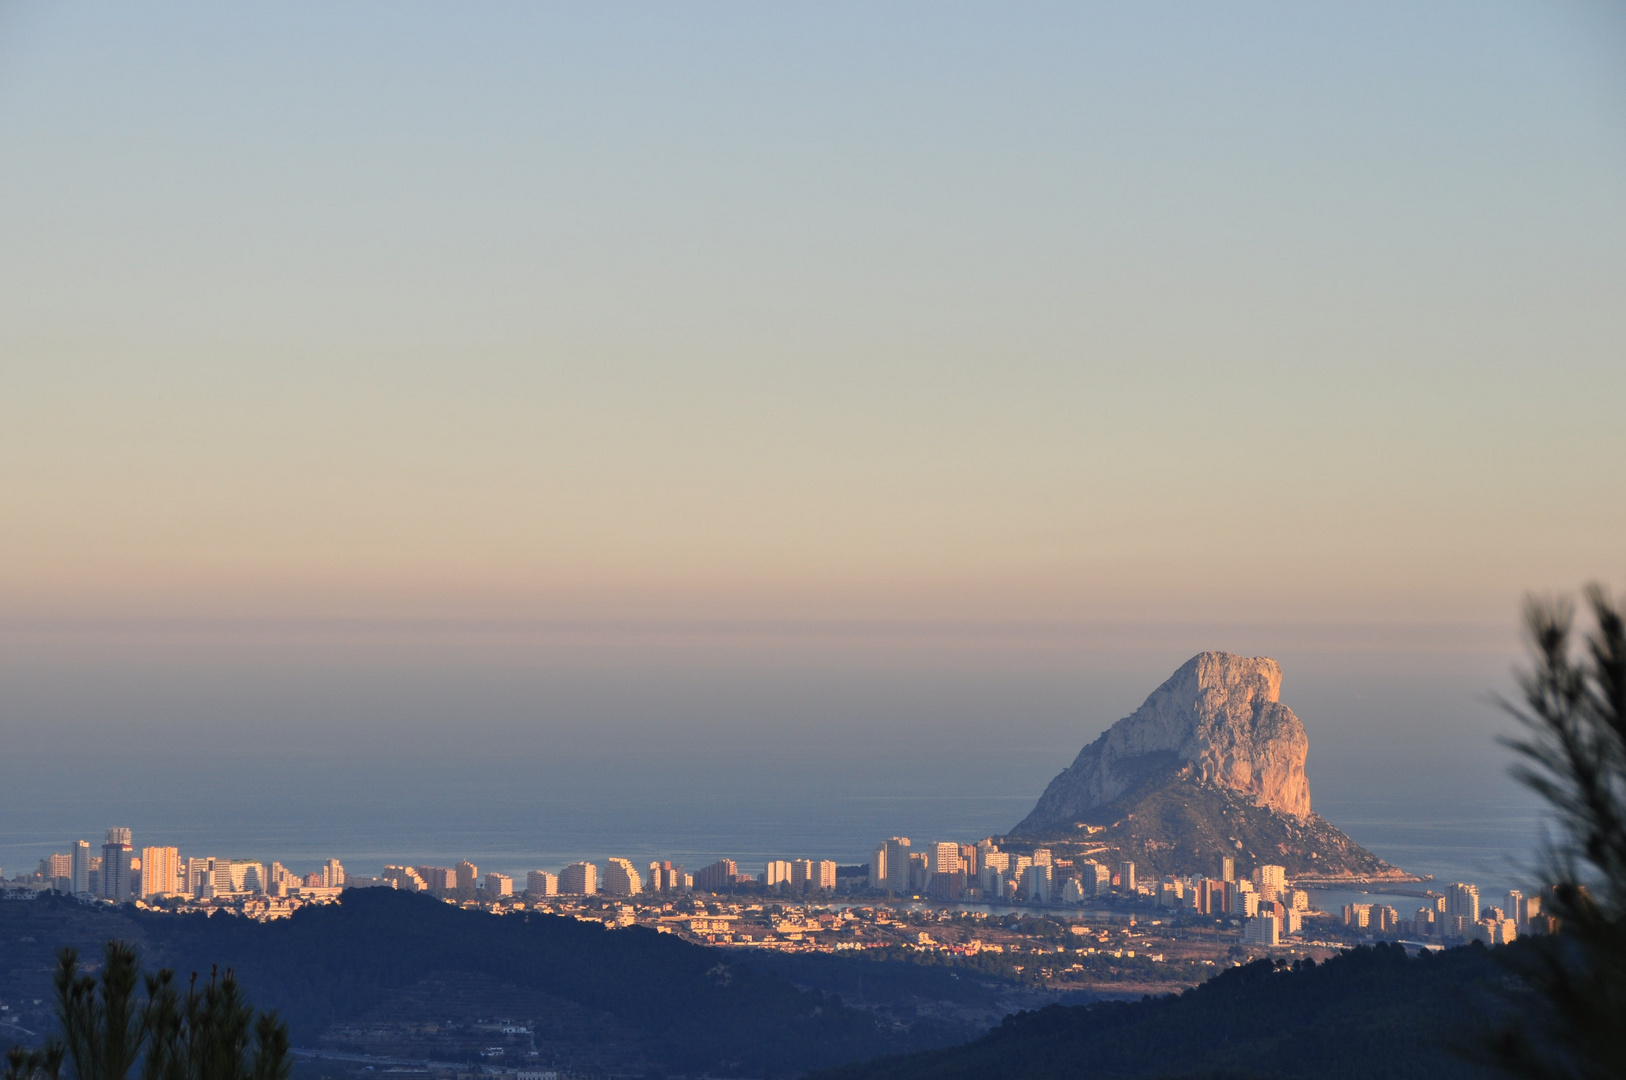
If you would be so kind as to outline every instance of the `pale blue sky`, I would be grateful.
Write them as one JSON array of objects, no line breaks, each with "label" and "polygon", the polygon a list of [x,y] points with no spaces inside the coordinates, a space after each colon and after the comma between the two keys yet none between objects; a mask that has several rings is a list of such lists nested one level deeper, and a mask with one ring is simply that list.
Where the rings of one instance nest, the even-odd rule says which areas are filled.
[{"label": "pale blue sky", "polygon": [[[713,724],[763,746],[827,713],[896,750],[947,732],[972,744],[989,708],[970,690],[938,708],[929,673],[1035,680],[989,750],[1002,784],[1037,784],[1195,650],[1215,647],[1316,659],[1314,702],[1349,725],[1312,737],[1362,753],[1398,732],[1429,731],[1434,756],[1490,744],[1480,690],[1507,666],[1520,593],[1625,577],[1626,25],[1616,4],[1448,4],[608,6],[0,4],[0,628],[9,644],[0,720],[42,753],[104,730],[130,741],[215,727],[263,749],[290,731],[341,758],[395,714],[437,755],[433,713],[390,712],[389,671],[441,679],[475,731],[568,730],[590,714],[676,746]],[[1347,688],[1391,677],[1430,705],[1366,716]],[[708,672],[682,707],[661,708],[677,671]],[[554,697],[540,669],[601,677]],[[776,720],[759,703],[781,684],[800,703]]]}]

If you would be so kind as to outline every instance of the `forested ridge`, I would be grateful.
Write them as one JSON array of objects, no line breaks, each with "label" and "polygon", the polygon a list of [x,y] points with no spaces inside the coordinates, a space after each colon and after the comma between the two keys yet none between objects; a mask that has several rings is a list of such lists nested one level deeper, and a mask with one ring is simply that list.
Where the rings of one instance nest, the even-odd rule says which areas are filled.
[{"label": "forested ridge", "polygon": [[37,965],[40,994],[53,950],[63,944],[94,945],[93,940],[60,940],[71,932],[83,939],[131,939],[148,970],[167,966],[181,974],[232,968],[246,995],[260,1007],[277,1010],[289,1026],[295,1046],[312,1046],[334,1022],[363,1015],[395,992],[428,977],[456,973],[541,994],[606,1016],[640,1043],[642,1055],[673,1071],[783,1075],[897,1051],[960,1041],[960,1029],[921,1023],[906,1031],[820,991],[799,990],[788,978],[738,962],[728,953],[641,928],[606,930],[601,924],[542,914],[500,916],[453,906],[422,896],[372,888],[344,893],[343,903],[302,908],[290,919],[261,923],[234,917],[85,908],[65,899],[2,904],[8,939],[16,945],[7,979],[21,988]]},{"label": "forested ridge", "polygon": [[983,1037],[963,1046],[855,1064],[819,1074],[819,1080],[1055,1080],[1062,1078],[1244,1077],[1323,1080],[1478,1080],[1493,1073],[1473,1059],[1489,1017],[1505,1008],[1505,971],[1480,947],[1468,947],[1409,959],[1400,946],[1379,945],[1352,950],[1325,962],[1280,966],[1263,959],[1232,970],[1182,994],[1131,1002],[1103,1002],[1085,1006],[1054,1006],[1013,1015]]}]

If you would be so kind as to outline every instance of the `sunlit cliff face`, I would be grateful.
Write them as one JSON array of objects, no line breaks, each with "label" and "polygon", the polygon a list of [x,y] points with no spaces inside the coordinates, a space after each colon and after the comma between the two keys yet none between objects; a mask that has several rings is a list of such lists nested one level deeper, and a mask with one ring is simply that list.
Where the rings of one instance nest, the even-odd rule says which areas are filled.
[{"label": "sunlit cliff face", "polygon": [[1303,819],[1311,813],[1309,785],[1304,770],[1309,741],[1298,717],[1278,700],[1282,672],[1275,660],[1206,651],[1192,658],[1146,699],[1143,705],[1082,750],[1072,766],[1052,781],[1033,812],[1017,831],[1067,824],[1126,792],[1149,768],[1188,769],[1199,779],[1243,792],[1259,805]]}]

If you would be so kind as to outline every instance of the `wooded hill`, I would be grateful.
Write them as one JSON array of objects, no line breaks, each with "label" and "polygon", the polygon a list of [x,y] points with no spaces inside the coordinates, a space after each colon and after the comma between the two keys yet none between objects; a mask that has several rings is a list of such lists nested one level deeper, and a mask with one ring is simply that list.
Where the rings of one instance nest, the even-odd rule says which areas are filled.
[{"label": "wooded hill", "polygon": [[818,1075],[818,1080],[1056,1080],[1084,1077],[1100,1080],[1243,1077],[1289,1080],[1481,1080],[1497,1074],[1471,1060],[1469,1053],[1480,1046],[1486,1018],[1506,1006],[1494,990],[1504,981],[1504,970],[1479,946],[1408,958],[1399,945],[1355,949],[1319,965],[1305,961],[1288,968],[1263,959],[1232,970],[1180,995],[1070,1007],[1057,1005],[1012,1016],[972,1044],[838,1068]]}]

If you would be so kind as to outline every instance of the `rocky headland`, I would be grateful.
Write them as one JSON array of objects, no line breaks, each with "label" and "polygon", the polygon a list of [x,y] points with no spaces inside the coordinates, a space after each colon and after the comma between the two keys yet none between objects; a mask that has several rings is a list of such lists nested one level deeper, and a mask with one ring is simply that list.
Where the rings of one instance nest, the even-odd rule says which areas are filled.
[{"label": "rocky headland", "polygon": [[1141,873],[1213,873],[1219,856],[1231,854],[1240,873],[1260,863],[1284,864],[1290,876],[1328,880],[1415,880],[1365,849],[1313,812],[1305,765],[1309,743],[1301,720],[1280,700],[1281,668],[1273,659],[1205,651],[1185,663],[1138,708],[1081,750],[1073,764],[1051,781],[1031,813],[1013,829],[1009,839],[1049,844],[1056,853],[1112,860],[1133,860]]}]

